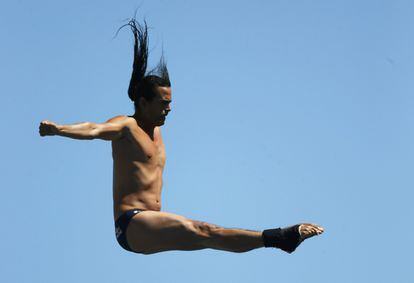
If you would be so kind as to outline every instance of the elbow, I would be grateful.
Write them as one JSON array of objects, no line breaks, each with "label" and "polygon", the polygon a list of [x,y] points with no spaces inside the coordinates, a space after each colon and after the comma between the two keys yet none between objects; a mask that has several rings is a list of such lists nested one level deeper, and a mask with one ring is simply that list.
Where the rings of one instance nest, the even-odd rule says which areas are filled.
[{"label": "elbow", "polygon": [[92,140],[93,139],[99,138],[101,129],[100,128],[98,124],[94,123],[92,123],[88,122],[89,133],[86,137],[86,139]]}]

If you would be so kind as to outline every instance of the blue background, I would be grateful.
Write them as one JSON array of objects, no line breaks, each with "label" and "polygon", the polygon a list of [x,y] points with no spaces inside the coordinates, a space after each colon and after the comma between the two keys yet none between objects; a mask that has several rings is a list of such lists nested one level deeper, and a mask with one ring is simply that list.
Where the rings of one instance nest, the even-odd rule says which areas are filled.
[{"label": "blue background", "polygon": [[[413,189],[414,127],[414,72],[413,1],[226,1],[4,1],[0,5],[0,83],[2,133],[0,143],[1,201],[0,282],[412,282]],[[173,86],[173,109],[163,130],[167,153],[162,210],[225,226],[260,230],[302,222],[314,222],[325,226],[326,234],[304,243],[296,253],[288,255],[272,249],[259,249],[242,255],[211,250],[188,252],[176,251],[147,256],[124,252],[115,241],[112,213],[112,165],[110,143],[102,141],[79,141],[57,137],[39,138],[38,125],[44,118],[58,123],[102,122],[116,115],[133,113],[133,107],[127,96],[132,60],[132,34],[126,28],[114,39],[115,32],[138,7],[138,20],[146,19],[150,27],[151,53],[150,65],[154,67],[164,47]]]}]

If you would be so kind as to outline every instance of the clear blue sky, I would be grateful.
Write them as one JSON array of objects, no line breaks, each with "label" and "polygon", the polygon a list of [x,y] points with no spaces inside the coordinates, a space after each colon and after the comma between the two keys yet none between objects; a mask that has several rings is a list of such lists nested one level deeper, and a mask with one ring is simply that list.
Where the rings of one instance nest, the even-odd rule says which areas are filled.
[{"label": "clear blue sky", "polygon": [[[2,190],[1,205],[0,282],[319,282],[412,282],[413,227],[414,93],[414,5],[412,1],[63,1],[5,1],[0,3],[0,78],[2,137],[0,141]],[[260,249],[242,255],[217,251],[171,252],[145,256],[124,252],[115,241],[112,213],[112,164],[110,143],[102,141],[77,141],[59,137],[43,138],[38,137],[38,123],[45,118],[59,123],[100,122],[119,114],[132,114],[133,108],[127,96],[132,60],[132,35],[126,28],[113,40],[114,33],[139,6],[138,19],[145,18],[151,27],[151,65],[156,64],[163,46],[173,85],[173,110],[163,130],[167,152],[163,198],[163,210],[225,226],[260,230],[302,222],[316,222],[326,227],[326,233],[319,238],[305,242],[294,255],[288,255],[272,249]]]}]

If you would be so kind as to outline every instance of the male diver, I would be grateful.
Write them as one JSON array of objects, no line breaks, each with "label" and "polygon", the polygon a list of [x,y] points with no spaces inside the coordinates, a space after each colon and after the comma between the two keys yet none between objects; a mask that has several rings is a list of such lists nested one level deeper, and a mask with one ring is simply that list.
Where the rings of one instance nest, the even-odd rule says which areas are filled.
[{"label": "male diver", "polygon": [[115,232],[117,240],[122,247],[128,251],[143,254],[150,254],[172,250],[196,250],[209,248],[233,252],[244,252],[263,247],[273,247],[291,253],[306,239],[320,234],[324,231],[322,227],[312,224],[299,224],[285,228],[267,229],[263,231],[255,231],[243,229],[225,228],[208,223],[194,220],[178,215],[161,211],[162,176],[165,163],[165,150],[160,128],[164,123],[167,115],[171,110],[171,85],[166,64],[162,57],[156,68],[147,73],[148,43],[148,32],[146,22],[143,26],[133,19],[127,24],[134,34],[134,58],[132,75],[128,91],[129,98],[134,102],[135,114],[131,116],[116,116],[103,123],[93,123],[89,122],[67,125],[61,125],[45,120],[40,123],[39,132],[41,136],[51,136],[55,135],[77,139],[99,139],[111,141],[113,156],[113,189]]}]

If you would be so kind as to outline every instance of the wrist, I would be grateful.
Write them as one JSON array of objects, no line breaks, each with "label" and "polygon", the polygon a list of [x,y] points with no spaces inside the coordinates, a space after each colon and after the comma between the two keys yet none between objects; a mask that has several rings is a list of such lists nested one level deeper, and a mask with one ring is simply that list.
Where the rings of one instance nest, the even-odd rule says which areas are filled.
[{"label": "wrist", "polygon": [[53,134],[58,135],[63,132],[63,127],[64,129],[63,125],[56,125],[54,129]]}]

